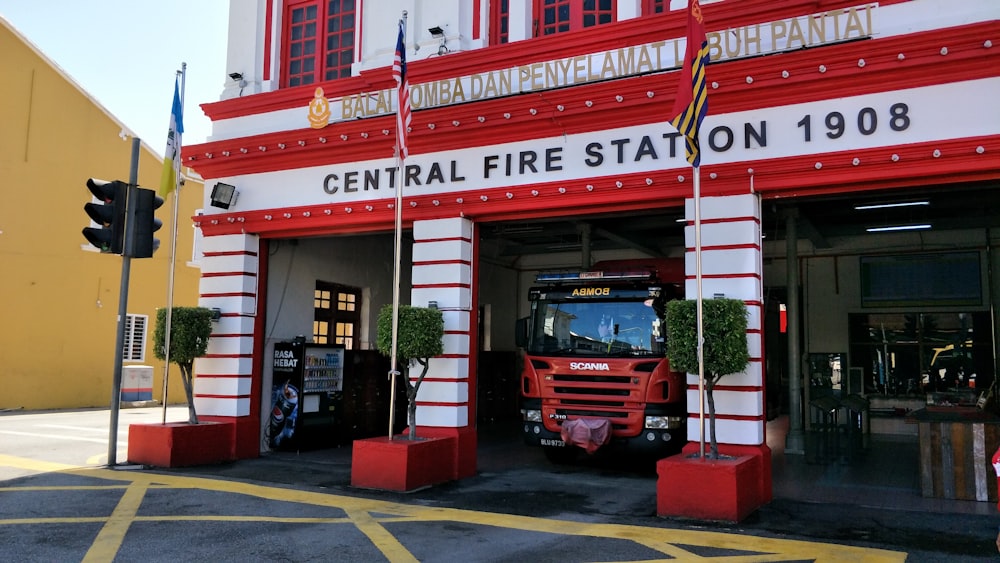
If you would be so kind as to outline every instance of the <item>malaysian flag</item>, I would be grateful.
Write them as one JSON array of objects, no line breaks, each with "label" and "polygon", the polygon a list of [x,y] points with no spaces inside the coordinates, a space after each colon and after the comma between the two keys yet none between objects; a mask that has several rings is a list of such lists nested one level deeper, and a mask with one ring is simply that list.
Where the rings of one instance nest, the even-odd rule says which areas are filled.
[{"label": "malaysian flag", "polygon": [[405,53],[405,20],[400,18],[398,38],[392,68],[392,73],[397,85],[397,91],[398,107],[396,123],[396,134],[399,159],[404,160],[408,155],[408,148],[407,141],[408,131],[411,121],[411,109],[409,97]]},{"label": "malaysian flag", "polygon": [[698,139],[698,130],[707,112],[707,91],[705,69],[709,61],[709,52],[703,18],[699,0],[689,0],[687,19],[687,39],[686,50],[673,112],[674,118],[670,121],[685,138],[687,159],[694,167],[700,166],[700,149]]}]

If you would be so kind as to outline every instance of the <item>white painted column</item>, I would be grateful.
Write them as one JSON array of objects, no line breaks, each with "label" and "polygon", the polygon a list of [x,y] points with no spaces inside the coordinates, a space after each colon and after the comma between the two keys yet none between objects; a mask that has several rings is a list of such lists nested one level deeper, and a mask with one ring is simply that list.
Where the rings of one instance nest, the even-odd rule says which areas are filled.
[{"label": "white painted column", "polygon": [[[473,250],[472,238],[473,222],[462,217],[414,222],[413,231],[414,241],[412,250],[413,262],[412,274],[411,305],[425,308],[433,301],[443,313],[445,331],[443,356],[431,359],[428,374],[420,388],[417,399],[417,426],[457,428],[469,426],[470,397],[469,393],[471,330],[474,317],[472,308]],[[419,374],[412,371],[411,377],[416,378]]]},{"label": "white painted column", "polygon": [[195,360],[194,404],[198,415],[240,417],[250,415],[252,367],[253,363],[253,327],[257,304],[259,238],[253,235],[225,235],[203,238],[204,257],[201,263],[202,275],[199,285],[199,306],[220,309],[222,318],[213,324],[212,336],[205,356]]},{"label": "white painted column", "polygon": [[[712,299],[717,295],[745,301],[749,313],[747,336],[751,361],[745,372],[723,376],[714,391],[717,438],[719,443],[742,445],[759,445],[764,443],[765,415],[762,337],[763,307],[760,224],[760,198],[755,194],[701,198],[702,260],[702,299]],[[685,229],[686,252],[685,257],[686,299],[696,299],[694,200],[687,199],[685,214],[689,224]],[[697,442],[701,440],[698,412],[698,374],[688,374],[688,441]],[[704,410],[708,433],[708,408],[706,403]]]}]

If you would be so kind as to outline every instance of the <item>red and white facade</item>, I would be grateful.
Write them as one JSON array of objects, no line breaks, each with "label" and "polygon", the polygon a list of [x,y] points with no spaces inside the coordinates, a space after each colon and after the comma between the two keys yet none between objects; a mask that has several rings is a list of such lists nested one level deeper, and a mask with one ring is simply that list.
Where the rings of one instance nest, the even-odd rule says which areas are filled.
[{"label": "red and white facade", "polygon": [[[498,44],[497,0],[356,0],[351,76],[290,87],[291,0],[233,3],[229,33],[228,71],[243,77],[226,85],[221,102],[204,103],[214,133],[207,143],[183,148],[184,163],[206,177],[207,187],[219,180],[237,187],[238,202],[227,211],[205,204],[206,215],[195,218],[204,236],[200,304],[223,311],[206,357],[196,363],[196,403],[200,415],[237,421],[237,454],[255,457],[260,449],[262,390],[268,387],[267,347],[283,322],[273,313],[295,298],[261,281],[285,279],[268,254],[287,240],[323,237],[339,264],[359,273],[355,284],[366,288],[372,317],[391,296],[383,278],[392,259],[379,244],[356,241],[392,232],[396,189],[401,174],[404,229],[413,234],[405,262],[404,302],[422,306],[434,300],[445,313],[445,356],[435,359],[419,396],[418,425],[460,437],[460,456],[474,472],[477,324],[482,282],[478,229],[486,223],[671,209],[688,219],[684,248],[676,251],[688,259],[688,297],[695,297],[692,172],[669,120],[684,50],[684,2],[674,2],[653,14],[654,2],[611,1],[614,23],[532,38],[536,6],[531,0],[509,0],[504,44]],[[751,313],[748,337],[753,361],[745,373],[727,377],[716,391],[719,442],[765,449],[762,210],[771,199],[1000,180],[1000,5],[991,0],[824,1],[725,0],[703,4],[713,63],[708,67],[709,114],[700,130],[703,293],[744,299]],[[401,11],[408,11],[407,60],[414,114],[405,169],[397,175],[394,154],[396,108],[390,65]],[[696,378],[689,378],[689,439],[699,440]],[[435,38],[426,29],[441,27],[444,37]],[[510,300],[524,300],[513,283]]]}]

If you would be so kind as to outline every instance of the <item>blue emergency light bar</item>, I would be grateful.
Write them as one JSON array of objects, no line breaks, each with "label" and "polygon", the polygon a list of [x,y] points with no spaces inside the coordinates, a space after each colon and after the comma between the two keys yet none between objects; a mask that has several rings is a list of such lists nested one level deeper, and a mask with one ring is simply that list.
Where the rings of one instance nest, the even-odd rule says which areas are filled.
[{"label": "blue emergency light bar", "polygon": [[536,274],[536,282],[541,283],[556,283],[574,281],[597,280],[644,280],[653,278],[653,273],[648,271],[607,272],[599,271],[585,271],[583,272],[562,272],[542,273]]}]

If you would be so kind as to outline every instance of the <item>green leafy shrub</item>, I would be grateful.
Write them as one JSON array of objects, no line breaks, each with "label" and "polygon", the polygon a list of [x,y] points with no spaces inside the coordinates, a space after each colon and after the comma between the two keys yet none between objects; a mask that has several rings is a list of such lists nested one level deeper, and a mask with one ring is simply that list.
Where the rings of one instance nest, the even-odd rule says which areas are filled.
[{"label": "green leafy shrub", "polygon": [[[213,311],[202,307],[173,307],[171,316],[169,360],[180,367],[189,410],[189,422],[196,425],[198,421],[193,400],[193,364],[195,359],[205,355],[212,329],[211,322]],[[157,309],[156,324],[154,335],[154,352],[156,359],[166,360],[166,308]]]},{"label": "green leafy shrub", "polygon": [[[409,427],[409,439],[416,439],[416,398],[419,388],[429,369],[429,358],[443,354],[444,321],[441,312],[436,309],[400,305],[398,312],[397,343],[397,368],[406,386],[408,403],[407,408],[407,419]],[[382,308],[378,317],[376,346],[381,354],[392,357],[392,326],[393,308],[390,303]],[[422,365],[422,372],[415,382],[411,382],[408,373],[412,361]]]},{"label": "green leafy shrub", "polygon": [[[747,322],[747,310],[743,301],[734,299],[711,299],[702,301],[703,312],[702,317],[704,344],[703,350],[706,397],[709,409],[711,457],[718,458],[718,447],[715,428],[715,406],[713,392],[715,384],[725,375],[742,372],[749,363],[749,352],[746,338]],[[667,353],[672,369],[695,374],[699,373],[697,323],[697,300],[676,300],[667,303],[666,320],[668,334]]]}]

